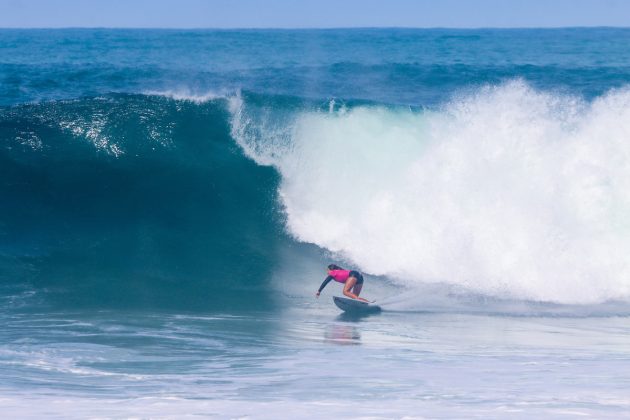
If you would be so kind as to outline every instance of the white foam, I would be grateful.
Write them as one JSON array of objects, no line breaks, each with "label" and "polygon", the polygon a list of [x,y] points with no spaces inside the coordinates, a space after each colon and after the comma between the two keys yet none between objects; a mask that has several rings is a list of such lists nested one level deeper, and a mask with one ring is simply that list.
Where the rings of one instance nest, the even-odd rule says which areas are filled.
[{"label": "white foam", "polygon": [[358,107],[342,113],[305,112],[297,114],[290,125],[275,123],[266,112],[254,116],[238,96],[231,101],[233,134],[247,154],[262,164],[273,164],[283,176],[279,193],[286,211],[288,230],[300,241],[313,243],[343,255],[369,273],[388,276],[407,286],[437,282],[492,296],[559,303],[590,303],[630,299],[630,112],[630,89],[615,90],[589,103],[574,97],[536,91],[519,80],[496,87],[488,87],[450,101],[440,110],[419,113],[375,107]]},{"label": "white foam", "polygon": [[189,88],[177,88],[179,89],[155,90],[151,90],[143,92],[147,95],[161,96],[176,100],[187,101],[193,102],[199,104],[211,101],[225,96],[226,95],[217,92],[211,91],[198,92]]},{"label": "white foam", "polygon": [[69,120],[63,120],[59,122],[59,126],[64,130],[70,133],[77,138],[83,138],[92,143],[95,148],[115,157],[119,157],[125,153],[124,147],[114,142],[110,136],[104,134],[105,128],[108,122],[107,116],[100,114],[93,114],[89,119],[85,118],[76,118]]}]

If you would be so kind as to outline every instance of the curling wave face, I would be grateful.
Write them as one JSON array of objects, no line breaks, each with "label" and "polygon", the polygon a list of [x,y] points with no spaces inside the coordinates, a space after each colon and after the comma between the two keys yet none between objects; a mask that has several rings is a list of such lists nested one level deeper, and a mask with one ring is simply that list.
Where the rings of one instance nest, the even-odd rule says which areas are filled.
[{"label": "curling wave face", "polygon": [[145,307],[160,308],[231,308],[266,305],[271,292],[267,283],[275,265],[277,245],[282,241],[274,204],[278,178],[273,169],[258,166],[242,154],[229,135],[229,117],[222,99],[202,101],[176,100],[164,96],[130,95],[108,95],[101,97],[7,107],[0,110],[0,138],[4,140],[0,150],[1,196],[0,216],[3,239],[0,251],[0,264],[5,274],[3,285],[21,283],[45,293],[65,306]]}]

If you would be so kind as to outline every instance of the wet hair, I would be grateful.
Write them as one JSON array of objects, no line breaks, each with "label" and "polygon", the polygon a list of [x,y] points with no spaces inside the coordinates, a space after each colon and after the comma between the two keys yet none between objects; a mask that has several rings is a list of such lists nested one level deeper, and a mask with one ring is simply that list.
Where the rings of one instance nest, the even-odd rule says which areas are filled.
[{"label": "wet hair", "polygon": [[343,269],[335,264],[329,264],[328,267],[329,270],[340,270]]}]

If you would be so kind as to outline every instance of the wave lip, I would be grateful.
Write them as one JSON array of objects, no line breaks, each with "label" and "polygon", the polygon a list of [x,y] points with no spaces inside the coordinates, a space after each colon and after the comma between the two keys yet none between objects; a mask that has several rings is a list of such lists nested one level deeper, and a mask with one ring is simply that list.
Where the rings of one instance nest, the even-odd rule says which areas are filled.
[{"label": "wave lip", "polygon": [[280,197],[286,211],[288,231],[299,241],[313,243],[339,254],[370,273],[388,276],[411,288],[426,283],[444,283],[493,297],[565,304],[589,304],[630,299],[630,224],[625,216],[630,210],[630,89],[613,90],[589,103],[577,97],[539,91],[518,80],[501,85],[485,87],[456,97],[438,109],[413,112],[408,109],[360,106],[342,112],[302,111],[278,121],[245,100],[234,100],[232,111],[232,133],[248,155],[261,164],[272,165],[281,173]]}]

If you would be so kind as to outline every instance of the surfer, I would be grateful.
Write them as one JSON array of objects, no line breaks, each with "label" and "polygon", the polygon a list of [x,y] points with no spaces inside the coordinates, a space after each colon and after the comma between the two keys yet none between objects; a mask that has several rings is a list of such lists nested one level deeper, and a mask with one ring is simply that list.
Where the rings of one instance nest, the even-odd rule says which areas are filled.
[{"label": "surfer", "polygon": [[315,297],[319,297],[321,292],[332,279],[340,283],[344,283],[343,294],[348,297],[366,302],[370,302],[363,298],[359,297],[363,284],[363,277],[360,272],[352,270],[345,270],[334,264],[330,264],[327,268],[328,275],[322,283]]}]

